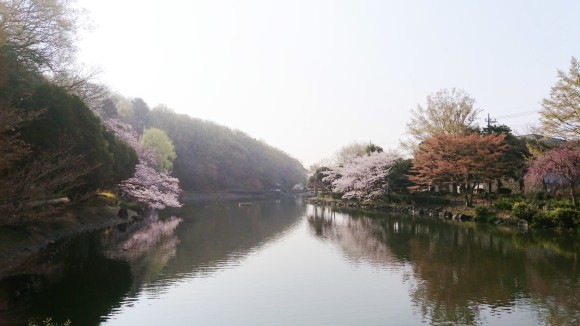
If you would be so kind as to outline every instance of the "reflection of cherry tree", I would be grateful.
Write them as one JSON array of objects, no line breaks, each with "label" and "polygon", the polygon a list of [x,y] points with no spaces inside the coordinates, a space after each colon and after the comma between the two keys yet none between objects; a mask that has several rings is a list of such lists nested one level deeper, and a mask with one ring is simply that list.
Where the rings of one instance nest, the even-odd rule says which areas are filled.
[{"label": "reflection of cherry tree", "polygon": [[172,236],[175,229],[181,221],[181,218],[172,217],[167,220],[154,220],[147,223],[143,228],[132,234],[130,238],[123,242],[120,246],[123,252],[130,253],[131,256],[140,256],[148,251],[152,248],[162,239],[166,237]]},{"label": "reflection of cherry tree", "polygon": [[131,267],[131,270],[134,277],[135,285],[150,280],[160,273],[170,259],[175,256],[177,246],[179,243],[178,237],[174,234],[175,230],[182,220],[180,218],[172,217],[168,219],[158,219],[154,211],[153,215],[142,222],[130,225],[125,232],[117,231],[103,239],[105,246],[105,255],[110,258],[127,261]]},{"label": "reflection of cherry tree", "polygon": [[403,264],[392,254],[388,246],[382,241],[381,234],[383,233],[382,226],[374,220],[365,216],[354,219],[343,213],[324,207],[309,206],[307,211],[308,223],[315,236],[339,247],[344,255],[351,263],[356,264],[366,262],[374,266],[388,266],[391,268],[402,268]]},{"label": "reflection of cherry tree", "polygon": [[322,180],[332,183],[332,191],[338,193],[344,193],[343,198],[346,199],[354,198],[358,199],[371,198],[382,195],[386,184],[385,180],[388,176],[391,168],[401,157],[397,152],[372,152],[367,155],[359,156],[352,156],[345,161],[342,165],[331,168],[327,171],[322,172],[327,176]]},{"label": "reflection of cherry tree", "polygon": [[119,187],[122,193],[127,196],[154,209],[162,209],[167,206],[174,207],[181,207],[178,198],[180,193],[179,182],[177,178],[171,177],[168,173],[158,171],[157,166],[157,160],[154,152],[140,144],[137,133],[130,125],[123,123],[116,119],[106,119],[103,123],[107,129],[115,133],[116,136],[128,143],[138,153],[139,161],[135,173],[132,177],[122,182]]}]

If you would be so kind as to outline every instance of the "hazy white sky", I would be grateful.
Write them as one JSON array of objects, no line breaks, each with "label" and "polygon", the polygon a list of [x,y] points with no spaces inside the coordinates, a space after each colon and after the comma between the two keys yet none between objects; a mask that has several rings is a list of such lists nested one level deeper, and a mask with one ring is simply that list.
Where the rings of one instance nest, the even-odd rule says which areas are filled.
[{"label": "hazy white sky", "polygon": [[482,109],[480,125],[488,113],[520,133],[526,133],[528,125],[536,122],[540,103],[556,80],[557,69],[568,70],[571,57],[580,54],[580,1],[443,1],[315,1],[271,1],[79,0],[77,4],[87,9],[95,27],[91,32],[83,33],[79,60],[85,64],[100,66],[104,71],[99,80],[125,96],[142,98],[152,107],[162,102],[176,111],[238,129],[281,149],[300,160],[307,166],[329,156],[339,148],[354,141],[373,142],[387,148],[395,148],[404,133],[410,110],[423,103],[427,95],[440,89],[456,87],[463,89],[476,99],[478,107]]}]

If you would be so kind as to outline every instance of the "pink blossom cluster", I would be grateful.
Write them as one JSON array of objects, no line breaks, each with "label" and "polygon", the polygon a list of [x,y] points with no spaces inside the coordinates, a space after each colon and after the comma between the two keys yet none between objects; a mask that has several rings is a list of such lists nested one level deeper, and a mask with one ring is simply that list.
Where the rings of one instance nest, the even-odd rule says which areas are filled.
[{"label": "pink blossom cluster", "polygon": [[528,171],[525,177],[526,181],[534,185],[539,183],[546,178],[550,178],[564,185],[575,187],[580,183],[580,148],[576,143],[576,146],[563,146],[544,152],[531,162],[529,166]]},{"label": "pink blossom cluster", "polygon": [[131,126],[116,119],[107,119],[102,122],[106,128],[128,144],[136,151],[139,158],[139,163],[136,167],[136,171],[132,177],[122,182],[119,186],[122,193],[127,196],[154,209],[162,209],[166,207],[181,207],[178,197],[181,191],[179,187],[179,179],[170,176],[168,173],[157,171],[157,162],[155,154],[150,150],[141,145],[138,139],[138,135]]},{"label": "pink blossom cluster", "polygon": [[104,120],[103,123],[106,129],[112,132],[120,139],[124,141],[135,150],[141,162],[144,162],[148,165],[152,167],[157,168],[157,158],[154,152],[148,148],[142,145],[139,141],[139,136],[132,126],[128,124],[122,122],[117,119],[110,118]]},{"label": "pink blossom cluster", "polygon": [[391,168],[401,157],[398,153],[392,151],[390,152],[371,152],[370,154],[361,156],[352,156],[347,159],[345,163],[323,172],[326,175],[323,180],[331,183],[333,192],[344,193],[342,198],[347,199],[354,198],[358,199],[373,198],[383,193],[387,178]]}]

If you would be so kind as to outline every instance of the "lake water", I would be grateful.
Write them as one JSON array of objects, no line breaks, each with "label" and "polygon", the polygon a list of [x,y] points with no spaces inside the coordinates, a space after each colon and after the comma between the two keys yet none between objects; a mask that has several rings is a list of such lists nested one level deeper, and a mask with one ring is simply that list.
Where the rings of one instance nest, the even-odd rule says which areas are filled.
[{"label": "lake water", "polygon": [[256,202],[251,206],[239,207],[237,202],[189,205],[173,213],[177,218],[167,216],[83,235],[56,245],[22,266],[21,275],[0,281],[0,325],[20,324],[35,316],[49,316],[58,321],[70,319],[73,325],[413,325],[421,324],[556,325],[580,325],[579,238],[543,232],[527,232],[481,224],[442,221],[412,216],[354,211],[341,211],[307,205],[300,200],[273,202]]}]

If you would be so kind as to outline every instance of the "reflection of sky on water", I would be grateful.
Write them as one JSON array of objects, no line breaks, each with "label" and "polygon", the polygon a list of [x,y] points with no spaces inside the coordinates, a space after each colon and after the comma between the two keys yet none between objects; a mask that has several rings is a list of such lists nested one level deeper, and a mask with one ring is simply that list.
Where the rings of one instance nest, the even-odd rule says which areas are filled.
[{"label": "reflection of sky on water", "polygon": [[[29,264],[26,271],[38,270],[38,274],[15,280],[14,284],[34,284],[34,291],[23,293],[22,300],[2,302],[15,307],[0,316],[2,323],[16,315],[38,314],[73,320],[74,324],[91,325],[101,322],[114,325],[202,324],[207,325],[240,324],[263,325],[329,324],[338,325],[449,323],[508,325],[515,324],[574,324],[579,320],[580,307],[576,297],[580,287],[576,267],[578,239],[538,232],[519,233],[506,229],[470,223],[451,223],[423,218],[316,207],[282,201],[278,203],[260,202],[241,208],[227,203],[202,207],[191,206],[174,213],[181,219],[156,218],[80,237]],[[0,282],[0,300],[5,288]]]}]

